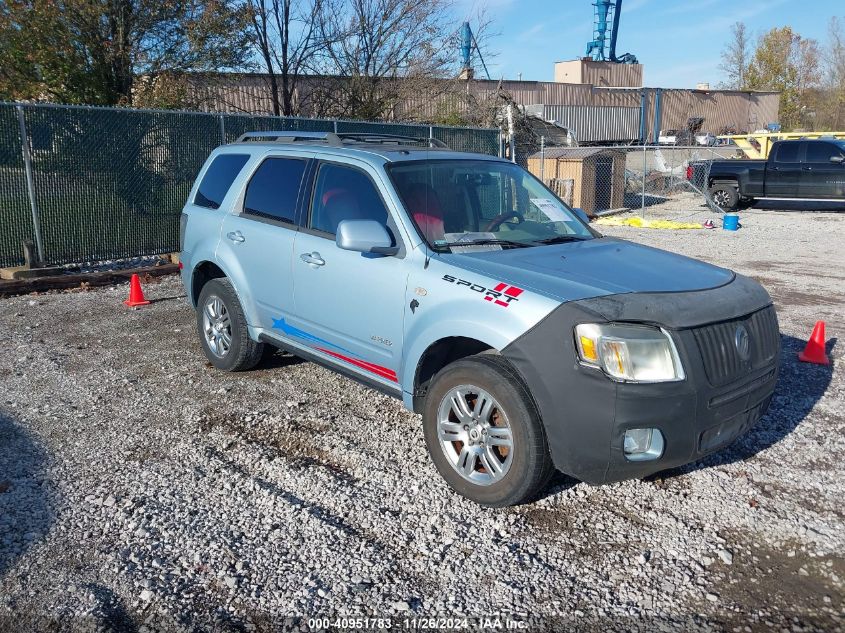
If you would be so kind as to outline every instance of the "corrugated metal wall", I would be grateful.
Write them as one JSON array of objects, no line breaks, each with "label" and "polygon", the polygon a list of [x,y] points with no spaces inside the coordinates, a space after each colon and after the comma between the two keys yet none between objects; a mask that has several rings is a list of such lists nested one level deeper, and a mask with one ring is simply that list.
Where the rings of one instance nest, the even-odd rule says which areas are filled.
[{"label": "corrugated metal wall", "polygon": [[653,132],[656,129],[684,128],[689,117],[704,117],[703,130],[717,134],[725,128],[731,127],[739,131],[751,131],[763,127],[768,123],[777,121],[779,112],[779,93],[755,93],[728,91],[699,91],[672,89],[661,91],[661,121],[656,125],[653,103],[654,95],[650,95],[650,102],[647,108],[647,129]]},{"label": "corrugated metal wall", "polygon": [[[690,117],[704,117],[703,131],[718,133],[729,127],[741,131],[752,131],[778,120],[779,94],[772,92],[704,91],[677,89],[631,88],[604,88],[586,84],[567,84],[551,82],[473,80],[469,82],[454,80],[443,80],[430,92],[423,91],[407,98],[394,109],[395,119],[433,120],[455,108],[465,107],[467,92],[479,100],[493,99],[500,90],[510,94],[516,103],[566,107],[589,106],[620,109],[615,111],[599,110],[594,116],[620,115],[626,117],[622,123],[593,120],[599,126],[598,130],[614,130],[613,138],[604,139],[588,124],[573,125],[579,134],[579,138],[586,141],[617,140],[615,131],[630,126],[631,109],[641,110],[643,90],[646,95],[645,106],[647,139],[654,140],[657,129],[684,128]],[[267,115],[271,110],[266,77],[258,74],[243,75],[193,76],[190,81],[190,97],[205,111],[237,112]],[[307,106],[309,96],[321,81],[319,77],[300,78],[298,101],[305,105],[303,115],[315,115]],[[661,116],[659,123],[655,119],[656,94],[660,92]]]},{"label": "corrugated metal wall", "polygon": [[526,111],[536,114],[546,120],[552,120],[570,130],[579,142],[616,142],[625,143],[639,139],[641,111],[639,107],[556,105],[526,105]]},{"label": "corrugated metal wall", "polygon": [[269,94],[269,83],[266,76],[254,74],[206,76],[199,75],[190,77],[187,86],[188,91],[187,100],[195,104],[204,111],[267,115],[272,114],[272,104]]}]

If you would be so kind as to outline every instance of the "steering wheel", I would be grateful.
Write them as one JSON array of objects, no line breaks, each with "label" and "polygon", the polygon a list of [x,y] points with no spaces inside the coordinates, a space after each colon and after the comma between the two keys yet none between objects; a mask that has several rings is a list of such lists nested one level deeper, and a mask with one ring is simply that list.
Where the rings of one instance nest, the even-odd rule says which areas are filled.
[{"label": "steering wheel", "polygon": [[509,219],[513,218],[517,218],[520,222],[523,221],[523,216],[515,211],[511,211],[504,213],[497,216],[490,221],[484,229],[484,232],[490,232],[494,231],[503,223]]}]

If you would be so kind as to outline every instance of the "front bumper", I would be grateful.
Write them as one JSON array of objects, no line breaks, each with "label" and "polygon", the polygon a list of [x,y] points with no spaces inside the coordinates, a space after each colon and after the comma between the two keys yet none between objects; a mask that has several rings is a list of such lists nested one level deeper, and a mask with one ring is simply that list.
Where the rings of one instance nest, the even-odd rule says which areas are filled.
[{"label": "front bumper", "polygon": [[[580,480],[597,485],[646,475],[695,461],[730,444],[761,418],[769,406],[777,377],[780,346],[776,320],[767,294],[756,282],[740,276],[725,287],[700,292],[620,295],[564,304],[542,322],[503,350],[503,354],[519,370],[531,391],[541,414],[555,467]],[[684,381],[649,384],[620,383],[607,378],[600,370],[579,364],[572,333],[576,323],[604,321],[646,322],[664,327],[674,339],[687,376]],[[715,328],[730,328],[741,322],[747,325],[759,348],[747,363],[728,365],[729,372],[718,372],[702,341]],[[634,428],[658,428],[666,439],[662,457],[649,461],[627,461],[623,449],[625,431]],[[725,347],[716,339],[713,344],[722,352]],[[765,327],[760,327],[760,315],[766,315]]]}]

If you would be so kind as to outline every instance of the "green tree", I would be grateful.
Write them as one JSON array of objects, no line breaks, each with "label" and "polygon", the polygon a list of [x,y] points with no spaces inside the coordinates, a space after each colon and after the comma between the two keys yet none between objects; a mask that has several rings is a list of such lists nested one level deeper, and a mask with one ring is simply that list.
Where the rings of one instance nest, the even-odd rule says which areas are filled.
[{"label": "green tree", "polygon": [[808,108],[808,100],[811,90],[819,84],[819,47],[815,40],[803,38],[789,27],[773,28],[762,36],[758,42],[746,74],[746,88],[753,90],[768,90],[780,92],[780,122],[787,131],[799,127]]},{"label": "green tree", "polygon": [[231,0],[6,0],[0,4],[0,52],[4,61],[0,68],[0,98],[45,100],[103,105],[132,105],[135,82],[140,76],[153,77],[165,73],[230,69],[238,67],[246,61],[248,53],[245,34],[246,14],[242,6]]}]

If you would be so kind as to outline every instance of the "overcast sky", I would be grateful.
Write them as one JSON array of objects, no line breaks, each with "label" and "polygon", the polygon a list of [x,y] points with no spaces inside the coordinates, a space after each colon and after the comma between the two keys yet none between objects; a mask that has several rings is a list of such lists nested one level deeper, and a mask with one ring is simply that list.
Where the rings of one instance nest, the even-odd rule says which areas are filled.
[{"label": "overcast sky", "polygon": [[[718,70],[721,51],[730,36],[730,25],[737,21],[744,21],[754,37],[772,28],[789,25],[803,36],[825,41],[829,18],[834,15],[845,16],[845,0],[657,0],[624,0],[616,54],[632,52],[645,67],[645,85],[657,87],[693,87],[699,82],[717,83],[722,79]],[[553,81],[553,65],[555,61],[577,58],[584,55],[587,42],[592,39],[593,11],[592,0],[458,0],[458,10],[470,15],[476,5],[486,6],[495,28],[501,35],[491,44],[500,54],[488,63],[492,77],[515,79],[520,72],[525,80]]]}]

